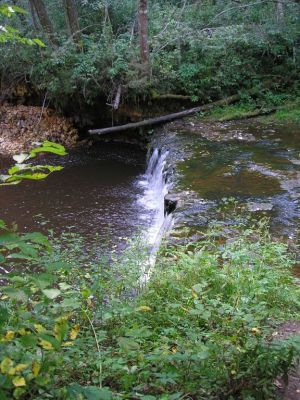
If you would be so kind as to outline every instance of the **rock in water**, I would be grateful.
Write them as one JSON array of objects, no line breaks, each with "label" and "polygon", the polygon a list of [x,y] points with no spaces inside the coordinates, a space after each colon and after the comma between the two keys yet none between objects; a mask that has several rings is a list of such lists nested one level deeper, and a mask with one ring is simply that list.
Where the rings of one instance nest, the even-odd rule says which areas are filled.
[{"label": "rock in water", "polygon": [[268,211],[272,211],[274,207],[272,203],[265,203],[253,202],[249,202],[248,204],[247,202],[247,207],[250,212],[257,212]]}]

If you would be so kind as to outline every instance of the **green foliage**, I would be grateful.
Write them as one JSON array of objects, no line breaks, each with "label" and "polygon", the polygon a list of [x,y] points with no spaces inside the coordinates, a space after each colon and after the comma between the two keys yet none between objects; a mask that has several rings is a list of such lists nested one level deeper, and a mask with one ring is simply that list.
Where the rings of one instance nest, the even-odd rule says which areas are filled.
[{"label": "green foliage", "polygon": [[22,153],[18,155],[14,155],[13,158],[16,162],[16,164],[8,170],[7,174],[0,175],[0,186],[16,184],[20,183],[23,179],[38,180],[44,179],[48,176],[53,172],[62,170],[63,166],[41,165],[33,165],[29,163],[23,163],[30,159],[35,158],[38,154],[43,153],[49,153],[58,155],[62,156],[67,154],[64,147],[62,145],[48,141],[44,141],[40,146],[33,149],[28,153]]},{"label": "green foliage", "polygon": [[[4,25],[0,24],[0,43],[4,43],[15,42],[32,46],[33,45],[37,45],[41,47],[45,47],[45,45],[40,39],[36,38],[32,39],[26,38],[21,35],[18,30],[9,25]],[[17,13],[26,14],[25,10],[15,5],[1,4],[0,7],[0,17],[5,17],[10,18]],[[1,18],[0,21],[1,23]]]},{"label": "green foliage", "polygon": [[[135,3],[129,0],[104,2],[95,0],[78,4],[79,21],[82,29],[81,36],[81,50],[68,38],[60,0],[52,0],[46,3],[60,47],[53,50],[50,45],[44,52],[37,47],[20,48],[13,43],[8,43],[0,52],[0,70],[6,87],[12,87],[16,76],[25,82],[30,78],[31,90],[46,92],[55,104],[66,107],[70,100],[79,103],[95,103],[99,97],[105,97],[110,104],[120,83],[122,87],[122,99],[150,98],[153,91],[158,94],[171,93],[189,95],[195,101],[205,101],[255,86],[262,81],[271,80],[284,89],[297,85],[299,70],[299,43],[298,39],[299,5],[295,2],[284,3],[284,24],[278,22],[274,2],[253,3],[251,6],[244,0],[237,4],[230,1],[216,2],[204,1],[200,8],[198,1],[182,2],[149,2],[149,32],[150,66],[145,69],[141,64],[139,58]],[[18,18],[14,19],[15,28],[25,34],[34,34],[29,12],[24,17],[28,26]],[[48,36],[39,31],[39,37],[46,42]]]},{"label": "green foliage", "polygon": [[[290,123],[295,123],[300,124],[300,115],[299,102],[298,105],[292,106],[294,105],[289,106],[289,105],[283,109],[278,111],[274,114],[274,119],[281,122]],[[266,120],[271,120],[269,119],[268,119]]]},{"label": "green foliage", "polygon": [[255,99],[247,97],[242,97],[240,102],[236,103],[237,104],[221,107],[217,107],[203,115],[204,114],[198,116],[202,118],[204,117],[208,120],[213,120],[224,121],[234,119],[240,119],[251,114],[251,112],[262,110],[260,111],[274,110],[273,114],[261,117],[261,120],[268,122],[273,121],[298,124],[300,123],[299,98],[296,94],[276,93],[267,90],[265,93],[261,93],[260,96]]},{"label": "green foliage", "polygon": [[246,229],[242,226],[238,238],[219,245],[216,228],[208,233],[205,241],[192,247],[166,250],[159,257],[157,266],[146,288],[140,287],[139,278],[145,267],[145,253],[139,243],[131,245],[121,257],[107,259],[99,249],[99,242],[87,249],[83,240],[75,234],[49,239],[39,234],[22,235],[12,231],[1,221],[0,228],[1,265],[7,269],[1,290],[0,317],[0,391],[2,398],[31,399],[113,399],[130,398],[175,400],[187,396],[199,399],[236,398],[252,398],[271,399],[274,393],[274,380],[278,375],[287,373],[299,351],[299,342],[295,339],[280,341],[272,334],[281,320],[299,317],[299,287],[295,285],[289,270],[293,264],[284,244],[272,242],[264,228]]},{"label": "green foliage", "polygon": [[[224,121],[232,119],[236,119],[243,118],[243,116],[248,114],[248,113],[253,111],[257,108],[255,103],[238,103],[238,104],[227,106],[221,107],[217,107],[212,110],[205,115],[207,119],[212,120]],[[203,115],[201,115],[202,119]]]}]

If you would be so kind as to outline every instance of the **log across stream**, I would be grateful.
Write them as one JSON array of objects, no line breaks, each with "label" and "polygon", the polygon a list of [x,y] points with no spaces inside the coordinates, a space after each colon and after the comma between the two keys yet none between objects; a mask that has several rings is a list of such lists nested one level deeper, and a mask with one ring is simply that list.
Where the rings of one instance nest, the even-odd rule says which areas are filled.
[{"label": "log across stream", "polygon": [[[90,135],[100,135],[116,133],[147,127],[163,124],[169,122],[180,119],[202,112],[208,111],[214,108],[232,104],[235,103],[241,99],[241,94],[236,94],[226,98],[206,104],[195,107],[178,112],[151,118],[144,120],[116,126],[109,127],[98,129],[91,129],[88,131]],[[253,113],[250,113],[249,118],[256,116],[267,114],[274,112],[275,108],[267,110],[257,110]],[[253,96],[257,95],[258,91],[257,87],[249,90],[248,94]],[[266,82],[265,87],[270,86]]]}]

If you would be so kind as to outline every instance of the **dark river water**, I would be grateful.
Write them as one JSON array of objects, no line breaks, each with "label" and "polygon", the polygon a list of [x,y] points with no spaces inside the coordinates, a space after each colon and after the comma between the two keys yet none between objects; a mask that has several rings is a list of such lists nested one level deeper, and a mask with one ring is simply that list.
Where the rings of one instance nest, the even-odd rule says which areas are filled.
[{"label": "dark river water", "polygon": [[[87,237],[97,234],[103,239],[110,239],[113,244],[119,246],[124,243],[124,238],[137,234],[146,235],[149,244],[159,243],[164,222],[164,197],[168,191],[180,197],[179,205],[174,216],[175,226],[180,237],[189,238],[186,228],[192,229],[192,234],[206,227],[209,222],[219,217],[220,204],[225,199],[236,199],[240,206],[258,218],[269,217],[273,233],[297,240],[299,236],[300,212],[300,146],[298,126],[276,125],[249,120],[249,121],[212,124],[186,121],[167,125],[155,133],[151,145],[153,150],[147,169],[145,152],[133,146],[102,143],[92,149],[71,152],[65,157],[47,157],[37,161],[63,165],[64,169],[41,181],[24,181],[18,185],[0,188],[0,217],[9,223],[17,222],[21,231],[46,231],[51,228],[57,233],[72,231]],[[4,170],[12,161],[1,157],[0,170]]]},{"label": "dark river water", "polygon": [[[48,156],[38,160],[40,164],[47,163],[63,165],[64,169],[51,175],[43,181],[25,181],[15,186],[0,187],[0,217],[10,224],[16,222],[21,231],[27,231],[52,229],[56,232],[71,231],[87,236],[98,234],[103,238],[112,238],[115,243],[138,232],[146,223],[139,213],[137,201],[142,195],[143,190],[138,184],[138,180],[145,170],[146,154],[137,148],[104,143],[90,150],[71,152],[66,157]],[[0,167],[3,171],[12,161],[2,157]]]}]

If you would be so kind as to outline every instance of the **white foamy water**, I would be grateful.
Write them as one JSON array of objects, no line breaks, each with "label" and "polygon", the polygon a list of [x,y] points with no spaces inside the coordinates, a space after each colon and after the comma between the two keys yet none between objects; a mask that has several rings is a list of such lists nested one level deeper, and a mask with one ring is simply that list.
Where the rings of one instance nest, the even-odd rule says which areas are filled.
[{"label": "white foamy water", "polygon": [[[168,193],[169,185],[166,178],[165,170],[166,160],[168,152],[162,152],[156,148],[153,152],[149,159],[146,172],[139,184],[144,188],[144,192],[142,196],[138,201],[150,217],[150,226],[147,230],[147,241],[151,247],[155,245],[157,241],[161,239],[161,229],[164,224],[165,217],[164,212],[164,199],[166,194]],[[141,215],[141,219],[145,219],[145,215],[142,211]]]},{"label": "white foamy water", "polygon": [[171,182],[167,180],[166,169],[166,160],[168,155],[168,151],[162,151],[156,148],[155,148],[148,161],[147,169],[141,180],[139,181],[139,185],[143,187],[144,191],[138,202],[142,208],[141,219],[146,220],[149,225],[146,229],[146,241],[150,248],[149,261],[149,265],[147,271],[145,270],[141,280],[145,282],[148,280],[151,273],[151,268],[155,265],[156,254],[161,242],[163,235],[172,227],[172,215],[165,215],[164,204],[164,199],[170,188]]}]

